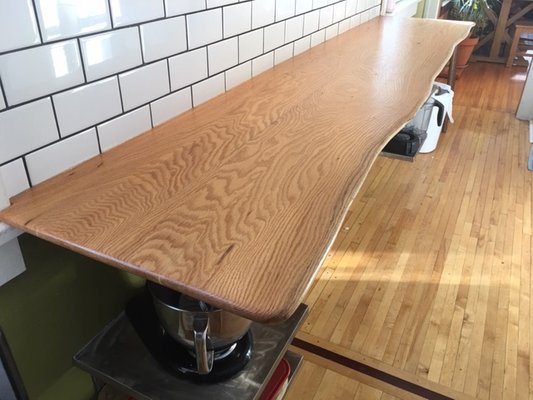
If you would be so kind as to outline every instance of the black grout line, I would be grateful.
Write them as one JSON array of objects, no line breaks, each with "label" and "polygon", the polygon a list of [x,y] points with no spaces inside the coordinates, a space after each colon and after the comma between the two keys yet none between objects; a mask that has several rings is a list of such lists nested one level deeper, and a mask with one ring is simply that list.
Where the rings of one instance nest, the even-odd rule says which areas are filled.
[{"label": "black grout line", "polygon": [[150,117],[150,124],[152,129],[154,128],[154,124],[152,110],[152,103],[149,103],[148,105]]},{"label": "black grout line", "polygon": [[[132,67],[110,75],[102,77],[92,81],[74,86],[54,92],[22,102],[16,104],[12,106],[8,106],[7,98],[4,90],[4,95],[7,108],[1,111],[5,111],[31,103],[63,92],[80,88],[88,84],[92,84],[108,78],[132,71],[139,68],[153,64],[160,61],[182,55],[194,50],[198,50],[205,47],[207,51],[207,44],[196,48],[182,51],[178,53],[174,53],[168,56],[138,65]],[[284,21],[275,22],[264,26],[264,27],[256,29],[233,36],[228,39],[263,29],[263,45],[262,50],[265,55],[265,28],[280,23],[287,21],[283,20]],[[361,14],[379,6],[375,6],[345,18],[345,20]],[[311,35],[329,27],[335,24],[332,24],[327,27],[310,32],[307,36]],[[210,45],[216,44],[226,39],[222,39],[209,44]],[[267,53],[275,50],[283,46],[279,46],[267,51]],[[304,28],[305,26],[305,19],[304,21]],[[259,57],[260,55],[252,58]],[[344,21],[342,20],[338,22]],[[298,38],[297,40],[302,38]],[[187,29],[186,34],[187,36]]]},{"label": "black grout line", "polygon": [[[75,35],[71,37],[66,37],[49,41],[45,43],[41,41],[42,43],[26,46],[19,48],[0,52],[0,56],[24,50],[27,50],[45,45],[53,44],[68,40],[71,40],[75,38],[82,38],[99,34],[107,33],[123,29],[134,27],[138,27],[144,24],[168,19],[180,16],[186,16],[195,14],[224,7],[220,6],[189,12],[184,14],[174,15],[167,17],[161,17],[136,23],[115,27],[113,23],[112,10],[111,12],[110,0],[108,0],[111,24],[112,28],[99,31],[90,32],[88,33]],[[275,23],[285,21],[300,15],[304,15],[316,10],[312,10],[301,13],[279,21],[275,21],[269,24],[256,28],[257,29],[266,27]],[[334,3],[315,9],[320,10],[346,0],[340,0]],[[360,12],[362,13],[378,6],[374,6]],[[239,34],[247,33],[246,31]],[[234,3],[238,5],[242,3]],[[237,36],[238,35],[234,35],[230,37]],[[253,3],[253,0],[249,1]]]},{"label": "black grout line", "polygon": [[137,26],[137,30],[139,42],[141,57],[142,65],[146,64],[145,63],[144,48],[141,34],[141,30],[140,26]]},{"label": "black grout line", "polygon": [[122,91],[121,84],[118,74],[115,79],[117,80],[117,84],[119,92],[119,96],[121,104],[122,112],[124,114],[126,112],[124,108],[124,105]]},{"label": "black grout line", "polygon": [[80,56],[81,65],[84,79],[84,83],[88,83],[85,66],[85,61],[84,56],[82,51],[81,42],[80,38],[77,38],[77,43],[78,49]]},{"label": "black grout line", "polygon": [[168,78],[169,90],[171,94],[172,92],[172,85],[171,78],[170,63],[169,59],[166,59],[167,68]]},{"label": "black grout line", "polygon": [[59,138],[60,141],[62,137],[59,125],[59,122],[55,105],[54,101],[51,95],[50,97],[49,97],[52,108],[53,113],[57,131]]},{"label": "black grout line", "polygon": [[7,96],[6,96],[2,81],[1,76],[0,79],[0,91],[2,94],[2,98],[3,98],[6,109],[8,108]]},{"label": "black grout line", "polygon": [[29,186],[32,187],[33,185],[29,172],[29,171],[26,160],[25,156],[21,156],[23,157],[19,157],[22,161],[25,172],[28,182]]},{"label": "black grout line", "polygon": [[111,6],[111,0],[107,0],[107,2],[109,13],[110,19],[111,29],[112,31],[115,27],[114,28],[113,14]]},{"label": "black grout line", "polygon": [[31,1],[34,14],[38,32],[41,43],[42,44],[44,44],[43,37],[41,30],[41,25],[38,17],[37,8],[35,2],[35,0],[33,0]]},{"label": "black grout line", "polygon": [[[98,124],[87,127],[64,138],[60,136],[60,132],[55,107],[52,96],[54,94],[60,93],[62,92],[57,92],[19,104],[14,107],[9,107],[8,109],[16,108],[35,101],[50,97],[53,109],[56,125],[58,131],[59,139],[26,153],[4,162],[0,163],[0,167],[21,158],[25,161],[24,157],[43,148],[53,145],[67,138],[69,138],[93,128],[95,128],[97,135],[99,150],[101,153],[101,147],[98,132],[97,125],[106,123],[125,114],[133,112],[148,105],[149,107],[152,125],[153,127],[153,121],[151,103],[182,90],[189,89],[191,98],[191,104],[194,109],[193,85],[197,84],[213,77],[208,75],[207,77],[183,87],[173,90],[171,88],[171,81],[169,85],[170,92],[150,101],[125,112],[124,110],[121,90],[120,81],[117,82],[119,90],[122,109],[122,113],[114,116],[103,121],[98,122]],[[266,53],[264,51],[264,42],[265,40],[264,27],[263,27],[247,31],[234,36],[238,37],[249,32],[263,30],[263,34],[262,53],[256,56],[234,65],[227,69],[219,72],[212,76],[214,76],[224,73],[224,86],[226,86],[225,72],[240,65],[250,62],[252,75],[253,79],[253,61],[268,54],[272,53],[273,65],[274,67],[274,51],[289,44],[284,44],[278,47],[270,50]],[[325,40],[325,30],[330,26],[337,25],[343,21],[350,21],[354,17],[377,7],[379,6],[373,6],[359,13],[357,13],[347,16],[343,19],[325,28],[314,31],[291,42],[292,46],[292,52],[294,58],[294,42],[308,38],[309,42],[309,46],[307,50],[311,48],[311,39],[312,35],[322,31]],[[172,56],[161,59],[155,60],[140,66],[136,66],[128,70],[122,71],[120,73],[126,72],[164,60],[166,60],[169,77],[170,82],[170,58],[174,56]],[[118,74],[114,74],[89,83],[95,83],[101,80],[108,79],[115,76],[118,80]],[[270,26],[284,21],[286,30],[286,20],[274,22],[265,26]],[[84,85],[83,84],[66,90],[71,90]],[[7,106],[7,100],[4,90],[3,92],[5,100]],[[305,15],[316,10],[311,10],[311,11],[299,15]],[[177,55],[187,53],[187,51],[182,52],[175,54]],[[214,44],[227,39],[221,39],[220,41],[212,43]],[[185,17],[185,23],[187,24],[187,18]],[[202,46],[206,48],[206,54],[207,52],[207,46]],[[2,84],[0,79],[0,88]],[[187,34],[187,26],[186,27],[186,36]],[[199,49],[202,47],[194,49],[195,50]],[[305,16],[304,18],[304,25],[305,23]],[[28,174],[28,180],[30,180]]]},{"label": "black grout line", "polygon": [[99,154],[101,154],[103,153],[100,140],[99,131],[97,127],[97,126],[94,127],[96,134],[97,142]]}]

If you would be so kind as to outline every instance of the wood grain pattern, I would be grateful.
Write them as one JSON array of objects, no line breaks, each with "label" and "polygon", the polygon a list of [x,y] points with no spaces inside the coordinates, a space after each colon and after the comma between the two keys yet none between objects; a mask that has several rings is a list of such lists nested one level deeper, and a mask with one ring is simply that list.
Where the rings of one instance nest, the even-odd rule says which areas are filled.
[{"label": "wood grain pattern", "polygon": [[468,34],[471,24],[440,21],[378,18],[286,62],[229,92],[151,131],[13,198],[11,207],[0,213],[1,220],[40,237],[155,281],[251,319],[265,322],[287,318],[300,302],[328,250],[353,199],[381,148],[414,114],[428,95],[433,80],[450,55],[454,46]]},{"label": "wood grain pattern", "polygon": [[527,122],[517,120],[514,115],[524,84],[526,69],[486,63],[474,63],[455,84],[454,120],[433,153],[418,155],[413,164],[382,158],[376,161],[352,205],[340,232],[306,299],[310,313],[297,337],[455,399],[533,399],[533,365],[532,250],[533,174],[526,169],[529,147]]}]

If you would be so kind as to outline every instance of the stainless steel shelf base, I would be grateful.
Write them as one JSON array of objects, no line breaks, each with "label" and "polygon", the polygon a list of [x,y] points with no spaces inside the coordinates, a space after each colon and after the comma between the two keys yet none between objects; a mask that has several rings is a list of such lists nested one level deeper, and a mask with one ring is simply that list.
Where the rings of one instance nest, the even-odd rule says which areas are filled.
[{"label": "stainless steel shelf base", "polygon": [[217,383],[196,383],[169,371],[157,362],[145,346],[124,312],[111,322],[82,349],[74,357],[74,363],[80,368],[92,375],[96,380],[104,382],[140,400],[164,400],[177,399],[181,400],[206,399],[258,399],[261,393],[281,359],[285,354],[295,373],[301,361],[301,356],[286,350],[307,314],[307,305],[301,304],[292,317],[281,323],[269,325],[253,323],[251,328],[254,340],[253,356],[246,367],[230,379]]}]

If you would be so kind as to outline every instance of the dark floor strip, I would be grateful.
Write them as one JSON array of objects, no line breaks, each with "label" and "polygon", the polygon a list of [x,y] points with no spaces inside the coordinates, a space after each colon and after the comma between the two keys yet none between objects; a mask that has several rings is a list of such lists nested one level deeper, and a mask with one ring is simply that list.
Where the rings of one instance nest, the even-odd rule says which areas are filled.
[{"label": "dark floor strip", "polygon": [[454,400],[451,398],[443,395],[418,385],[402,379],[369,366],[318,346],[296,338],[294,338],[291,344],[297,347],[326,359],[337,363],[351,369],[362,373],[419,396],[433,400]]}]

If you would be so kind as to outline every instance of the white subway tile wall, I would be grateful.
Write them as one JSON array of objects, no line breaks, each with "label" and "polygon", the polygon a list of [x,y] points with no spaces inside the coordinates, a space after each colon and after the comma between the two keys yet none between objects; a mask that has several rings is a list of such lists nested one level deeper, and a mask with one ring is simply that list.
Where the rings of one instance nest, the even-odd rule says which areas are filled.
[{"label": "white subway tile wall", "polygon": [[270,52],[255,58],[252,61],[252,76],[256,76],[269,69],[274,66],[274,52]]},{"label": "white subway tile wall", "polygon": [[15,160],[4,165],[0,167],[0,177],[3,181],[7,196],[11,197],[29,188],[29,183],[24,165],[21,157]]},{"label": "white subway tile wall", "polygon": [[208,46],[208,66],[210,75],[226,70],[234,66],[238,63],[238,37],[232,38],[218,42],[212,45]]},{"label": "white subway tile wall", "polygon": [[0,0],[0,32],[0,52],[16,49],[31,45],[37,44],[41,42],[35,15],[33,9],[32,0]]},{"label": "white subway tile wall", "polygon": [[167,17],[176,15],[180,15],[188,13],[205,9],[206,5],[204,1],[194,0],[165,0],[165,5],[166,13]]},{"label": "white subway tile wall", "polygon": [[17,157],[59,139],[59,137],[50,98],[46,98],[22,106],[10,109],[0,113],[0,157],[0,165]]},{"label": "white subway tile wall", "polygon": [[285,39],[285,43],[293,42],[303,36],[303,31],[304,17],[305,16],[301,15],[290,19],[286,21]]},{"label": "white subway tile wall", "polygon": [[176,116],[192,108],[191,88],[186,88],[173,93],[153,102],[150,104],[153,126],[156,126],[163,123]]},{"label": "white subway tile wall", "polygon": [[189,48],[196,48],[216,41],[222,39],[222,13],[221,8],[211,10],[188,15],[187,18],[188,38]]},{"label": "white subway tile wall", "polygon": [[149,106],[147,105],[98,126],[97,129],[102,151],[105,151],[138,135],[145,132],[151,128],[151,119]]},{"label": "white subway tile wall", "polygon": [[196,84],[192,86],[192,91],[193,105],[195,107],[204,102],[223,93],[225,90],[225,78],[224,73],[221,73]]},{"label": "white subway tile wall", "polygon": [[234,87],[252,78],[251,60],[247,62],[240,65],[225,72],[226,84],[226,90],[229,90]]},{"label": "white subway tile wall", "polygon": [[76,40],[70,40],[65,42],[61,42],[10,53],[0,56],[0,75],[4,84],[5,95],[9,104],[14,105],[45,95],[78,85],[84,82],[84,79],[78,47]]},{"label": "white subway tile wall", "polygon": [[253,0],[252,3],[252,28],[254,29],[265,26],[274,22],[275,20],[275,10],[276,12],[275,4],[275,0]]},{"label": "white subway tile wall", "polygon": [[172,118],[256,76],[272,67],[380,14],[380,0],[123,0],[0,0],[0,171],[10,196],[21,191]]},{"label": "white subway tile wall", "polygon": [[89,1],[85,0],[35,0],[35,4],[41,33],[44,42],[73,37],[75,36],[107,30],[111,28],[111,22],[108,4],[108,0],[93,0]]},{"label": "white subway tile wall", "polygon": [[122,109],[120,94],[117,77],[112,77],[77,88],[52,96],[55,107],[60,134],[64,137],[106,120],[121,113]]},{"label": "white subway tile wall", "polygon": [[239,62],[244,62],[262,54],[263,52],[263,39],[264,41],[263,29],[258,29],[245,34],[244,34],[239,37]]},{"label": "white subway tile wall", "polygon": [[26,163],[32,184],[37,184],[100,153],[95,129],[91,129],[36,151],[25,156]]},{"label": "white subway tile wall", "polygon": [[285,21],[265,27],[264,30],[264,52],[267,52],[281,46],[286,42],[284,42],[285,34]]},{"label": "white subway tile wall", "polygon": [[154,100],[170,92],[167,60],[162,60],[119,75],[119,79],[123,103],[124,111],[130,110]]},{"label": "white subway tile wall", "polygon": [[251,2],[247,2],[226,7],[225,6],[223,10],[224,26],[224,38],[230,37],[248,31],[251,29]]},{"label": "white subway tile wall", "polygon": [[275,50],[274,53],[274,61],[275,65],[279,64],[282,62],[287,60],[293,56],[293,47],[294,45],[295,44],[291,43]]},{"label": "white subway tile wall", "polygon": [[117,73],[142,64],[141,47],[139,40],[138,27],[132,27],[81,38],[80,41],[81,50],[87,81],[91,81]]},{"label": "white subway tile wall", "polygon": [[156,19],[164,17],[164,5],[163,0],[110,0],[112,18],[114,27],[124,26]]},{"label": "white subway tile wall", "polygon": [[169,65],[171,85],[171,90],[174,91],[199,81],[207,77],[208,76],[207,67],[207,51],[205,47],[200,49],[188,52],[169,59]]},{"label": "white subway tile wall", "polygon": [[149,62],[176,54],[187,50],[186,30],[185,21],[185,17],[181,17],[171,18],[141,25],[140,29],[141,33],[141,37],[142,49],[145,62]]}]

